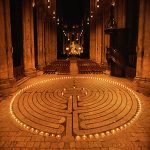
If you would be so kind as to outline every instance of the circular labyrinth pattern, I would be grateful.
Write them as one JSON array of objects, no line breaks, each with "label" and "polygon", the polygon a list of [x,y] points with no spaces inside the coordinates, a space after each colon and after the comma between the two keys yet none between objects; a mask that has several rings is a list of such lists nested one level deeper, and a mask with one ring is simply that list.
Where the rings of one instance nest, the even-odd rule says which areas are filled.
[{"label": "circular labyrinth pattern", "polygon": [[89,77],[63,77],[59,78],[52,78],[47,80],[41,81],[32,85],[26,87],[18,92],[13,98],[10,105],[10,112],[12,116],[16,121],[20,125],[31,132],[45,136],[53,136],[59,138],[67,139],[76,138],[76,140],[92,138],[96,138],[103,137],[107,135],[111,135],[129,126],[136,119],[140,112],[141,108],[141,104],[139,99],[133,91],[127,87],[119,83],[113,81],[107,80],[101,78]]}]

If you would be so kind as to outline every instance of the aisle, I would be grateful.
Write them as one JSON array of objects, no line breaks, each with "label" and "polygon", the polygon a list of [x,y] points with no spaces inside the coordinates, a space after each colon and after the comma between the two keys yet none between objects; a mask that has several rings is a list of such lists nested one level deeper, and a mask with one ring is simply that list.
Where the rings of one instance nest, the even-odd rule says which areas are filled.
[{"label": "aisle", "polygon": [[77,61],[75,60],[70,60],[70,74],[73,75],[77,75],[78,74],[78,70]]}]

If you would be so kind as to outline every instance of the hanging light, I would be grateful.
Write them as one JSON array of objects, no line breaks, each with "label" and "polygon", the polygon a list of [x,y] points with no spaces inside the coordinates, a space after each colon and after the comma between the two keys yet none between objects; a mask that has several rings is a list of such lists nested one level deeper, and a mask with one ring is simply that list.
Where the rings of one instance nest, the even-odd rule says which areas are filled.
[{"label": "hanging light", "polygon": [[89,16],[87,19],[87,23],[89,26]]},{"label": "hanging light", "polygon": [[93,18],[93,11],[91,11],[90,17]]},{"label": "hanging light", "polygon": [[59,25],[60,21],[59,17],[58,19],[57,17],[57,25]]},{"label": "hanging light", "polygon": [[32,7],[35,7],[35,0],[33,0],[32,3]]},{"label": "hanging light", "polygon": [[48,2],[48,9],[50,9],[51,5],[51,1],[50,0],[46,1]]},{"label": "hanging light", "polygon": [[53,14],[53,19],[55,19],[57,17],[55,16],[56,14],[54,10],[52,14]]},{"label": "hanging light", "polygon": [[96,2],[96,6],[98,9],[100,5],[99,4],[99,0],[97,0]]}]

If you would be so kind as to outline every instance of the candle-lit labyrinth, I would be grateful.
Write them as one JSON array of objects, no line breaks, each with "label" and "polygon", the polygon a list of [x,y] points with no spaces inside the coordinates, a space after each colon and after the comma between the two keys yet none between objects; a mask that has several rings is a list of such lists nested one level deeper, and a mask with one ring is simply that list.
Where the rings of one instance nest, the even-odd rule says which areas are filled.
[{"label": "candle-lit labyrinth", "polygon": [[13,98],[10,105],[10,112],[12,116],[20,126],[31,132],[45,136],[49,136],[62,139],[63,140],[73,140],[102,138],[109,135],[112,135],[130,126],[135,120],[140,112],[141,108],[140,100],[137,96],[132,90],[125,86],[116,82],[100,78],[90,77],[62,77],[58,78],[52,78],[47,80],[41,81],[32,85],[26,87],[18,92]]}]

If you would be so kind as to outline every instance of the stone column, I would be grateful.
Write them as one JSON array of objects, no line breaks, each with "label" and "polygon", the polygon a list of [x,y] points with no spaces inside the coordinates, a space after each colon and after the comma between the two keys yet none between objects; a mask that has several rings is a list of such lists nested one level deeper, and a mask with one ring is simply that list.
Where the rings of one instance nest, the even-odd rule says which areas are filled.
[{"label": "stone column", "polygon": [[150,17],[150,1],[146,0],[140,0],[139,19],[139,25],[138,38],[137,55],[136,75],[135,81],[136,81],[138,88],[138,90],[143,92],[147,94],[150,94],[150,41],[150,21],[149,23]]},{"label": "stone column", "polygon": [[51,0],[51,9],[50,24],[50,62],[55,61],[57,58],[57,31],[56,16],[56,0]]},{"label": "stone column", "polygon": [[38,56],[38,68],[39,70],[43,70],[44,64],[43,48],[43,28],[44,20],[42,15],[43,11],[42,13],[42,8],[38,8],[37,15],[37,42]]},{"label": "stone column", "polygon": [[90,15],[90,59],[94,61],[96,61],[96,23],[95,8],[95,0],[90,0],[90,12],[93,16],[92,18]]},{"label": "stone column", "polygon": [[116,6],[116,16],[115,14],[117,22],[117,27],[120,28],[125,28],[126,22],[126,0],[116,0],[115,4],[116,2],[115,8]]},{"label": "stone column", "polygon": [[6,95],[12,91],[13,84],[15,80],[13,74],[13,61],[12,54],[13,52],[11,40],[11,32],[10,15],[10,7],[9,0],[1,0],[0,3],[0,100],[1,98],[1,97]]},{"label": "stone column", "polygon": [[101,26],[102,26],[101,23],[100,17],[98,14],[96,21],[96,62],[100,64],[101,60],[101,43],[102,45],[101,41],[102,35],[101,29],[102,31]]},{"label": "stone column", "polygon": [[44,10],[43,8],[42,15],[42,48],[43,52],[42,50],[43,54],[42,53],[43,57],[43,68],[45,66],[46,62],[46,51],[45,38],[45,33],[46,35],[45,30],[45,15],[46,15],[44,11]]},{"label": "stone column", "polygon": [[34,38],[33,21],[33,14],[32,1],[30,0],[23,0],[23,47],[24,53],[23,51],[24,67],[25,75],[28,76],[35,76],[36,74],[35,63],[34,46]]},{"label": "stone column", "polygon": [[50,33],[51,35],[50,30],[50,21],[48,19],[48,63],[49,65],[51,61],[50,60],[51,55],[50,52],[50,44],[51,46],[50,37]]},{"label": "stone column", "polygon": [[49,33],[47,32],[49,32],[48,25],[48,20],[49,19],[45,20],[45,31],[44,29],[45,35],[44,33],[45,40],[44,38],[45,44],[45,60],[46,58],[45,62],[46,60],[46,65],[49,64],[49,46],[48,48],[49,45],[48,44],[49,40],[48,42],[49,38],[48,40]]},{"label": "stone column", "polygon": [[103,26],[102,24],[103,32],[103,40],[102,55],[102,62],[101,60],[102,65],[107,65],[106,55],[106,51],[109,46],[110,48],[110,35],[105,33],[105,31],[104,33],[105,27],[108,21],[110,16],[109,15],[110,8],[109,7],[111,6],[107,5],[109,6],[105,8],[103,12]]}]

